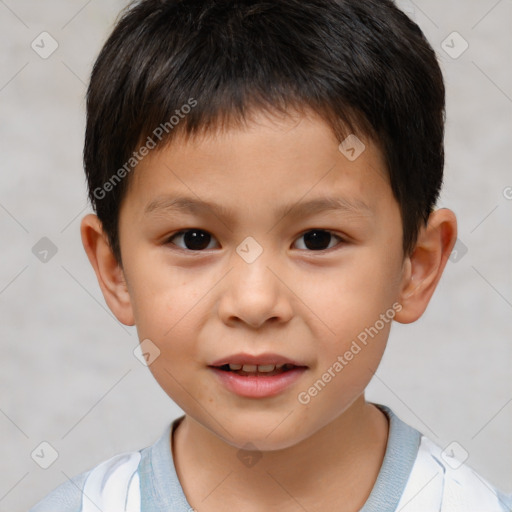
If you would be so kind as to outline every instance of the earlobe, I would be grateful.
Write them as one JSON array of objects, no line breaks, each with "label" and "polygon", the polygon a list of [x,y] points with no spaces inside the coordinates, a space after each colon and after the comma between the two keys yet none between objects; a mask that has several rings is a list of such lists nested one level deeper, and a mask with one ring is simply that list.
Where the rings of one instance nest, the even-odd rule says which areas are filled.
[{"label": "earlobe", "polygon": [[457,235],[457,224],[455,215],[451,210],[443,208],[432,212],[426,225],[420,230],[414,251],[404,261],[401,287],[399,301],[403,309],[395,315],[395,320],[401,323],[410,323],[416,321],[424,312],[437,286],[456,241]]},{"label": "earlobe", "polygon": [[81,236],[83,245],[89,260],[95,272],[99,284],[106,302],[109,308],[120,322],[126,325],[134,325],[134,319],[133,310],[123,270],[118,263],[111,249],[106,236],[103,231],[101,222],[95,214],[89,214],[81,220]]}]

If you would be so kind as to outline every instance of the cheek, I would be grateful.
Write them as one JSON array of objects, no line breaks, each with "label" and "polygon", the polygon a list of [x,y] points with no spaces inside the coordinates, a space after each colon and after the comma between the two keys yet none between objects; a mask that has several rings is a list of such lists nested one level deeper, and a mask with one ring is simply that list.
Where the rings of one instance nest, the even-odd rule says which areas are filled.
[{"label": "cheek", "polygon": [[209,287],[197,272],[193,274],[162,263],[149,266],[140,264],[133,276],[135,292],[133,296],[134,311],[138,335],[140,340],[148,339],[155,344],[161,354],[150,369],[159,372],[161,378],[169,379],[166,369],[174,373],[186,366],[192,368],[201,348],[197,345],[198,334],[206,318],[204,314],[205,303],[205,292]]},{"label": "cheek", "polygon": [[159,261],[151,261],[141,258],[132,260],[130,279],[130,294],[137,327],[141,336],[162,341],[173,335],[177,327],[183,328],[187,323],[187,316],[193,313],[194,307],[199,304],[207,285],[193,272],[185,271]]},{"label": "cheek", "polygon": [[366,257],[361,250],[354,259],[344,261],[339,270],[324,277],[316,283],[317,289],[322,291],[314,295],[315,312],[328,328],[328,339],[334,342],[354,337],[363,329],[374,324],[394,303],[397,293],[400,273],[396,262],[375,258],[370,254]]},{"label": "cheek", "polygon": [[363,393],[378,367],[385,349],[391,323],[378,319],[368,326],[354,329],[357,334],[338,339],[337,343],[328,345],[319,346],[318,351],[322,355],[312,373],[310,381],[300,390],[297,400],[303,406],[311,408],[318,417],[329,417],[333,419],[349,407],[353,401]]}]

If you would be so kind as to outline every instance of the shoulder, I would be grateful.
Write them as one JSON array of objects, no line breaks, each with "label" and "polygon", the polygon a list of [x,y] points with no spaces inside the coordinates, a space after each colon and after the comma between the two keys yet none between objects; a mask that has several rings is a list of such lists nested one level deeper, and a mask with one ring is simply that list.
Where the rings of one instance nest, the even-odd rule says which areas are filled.
[{"label": "shoulder", "polygon": [[90,512],[100,510],[139,510],[140,498],[140,491],[138,470],[141,459],[141,451],[135,451],[117,455],[103,462],[90,470],[79,475],[59,486],[34,506],[29,512]]},{"label": "shoulder", "polygon": [[463,452],[463,448],[455,443],[444,450],[427,437],[422,435],[417,457],[413,466],[405,489],[397,509],[417,512],[435,510],[442,512],[461,512],[471,510],[484,510],[488,512],[501,512],[510,510],[511,498],[498,490],[465,463],[466,454],[457,455],[458,451]]},{"label": "shoulder", "polygon": [[512,495],[507,495],[496,488],[467,464],[467,453],[460,444],[453,442],[444,449],[416,429],[401,420],[389,407],[379,404],[374,404],[388,416],[390,427],[387,447],[382,467],[364,512],[382,511],[419,512],[466,512],[470,511],[501,512],[512,512]]}]

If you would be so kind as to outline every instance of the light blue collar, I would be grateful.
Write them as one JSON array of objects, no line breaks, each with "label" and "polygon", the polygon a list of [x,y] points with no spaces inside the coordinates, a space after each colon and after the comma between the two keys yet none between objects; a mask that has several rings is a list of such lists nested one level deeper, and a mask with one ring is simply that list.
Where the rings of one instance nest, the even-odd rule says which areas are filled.
[{"label": "light blue collar", "polygon": [[[422,433],[400,420],[386,405],[374,404],[387,415],[389,422],[389,432],[387,445],[383,462],[376,481],[370,495],[360,512],[394,512],[403,493],[417,455]],[[181,416],[173,421],[165,430],[163,434],[155,444],[142,450],[142,459],[140,464],[141,494],[141,512],[159,512],[166,510],[176,512],[191,512],[192,508],[185,496],[177,475],[170,447],[170,435],[185,416]]]}]

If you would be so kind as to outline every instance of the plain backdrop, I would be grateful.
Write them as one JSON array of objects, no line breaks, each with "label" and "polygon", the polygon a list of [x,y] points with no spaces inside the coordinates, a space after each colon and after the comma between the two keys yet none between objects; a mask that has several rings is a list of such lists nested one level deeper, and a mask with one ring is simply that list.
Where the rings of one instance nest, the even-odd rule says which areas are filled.
[{"label": "plain backdrop", "polygon": [[[80,241],[79,221],[89,210],[81,159],[84,130],[84,96],[92,64],[125,2],[90,0],[0,0],[0,245],[0,350],[0,512],[23,512],[57,485],[119,452],[143,448],[158,438],[166,424],[182,412],[159,387],[149,372],[132,354],[138,341],[135,328],[121,325],[107,308]],[[456,452],[469,455],[466,462],[503,491],[512,492],[512,272],[512,179],[511,164],[512,62],[512,0],[420,0],[399,2],[424,31],[439,57],[447,85],[446,179],[439,206],[451,207],[458,217],[460,243],[424,316],[415,324],[393,326],[387,351],[366,395],[369,400],[389,405],[399,416],[443,447],[453,444]],[[53,39],[59,47],[49,56],[43,55],[52,49]],[[59,456],[47,470],[41,467]]]}]

